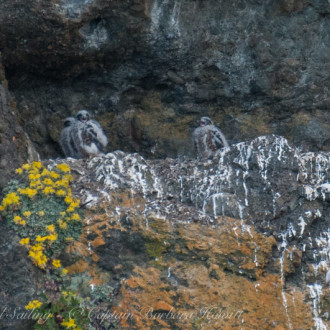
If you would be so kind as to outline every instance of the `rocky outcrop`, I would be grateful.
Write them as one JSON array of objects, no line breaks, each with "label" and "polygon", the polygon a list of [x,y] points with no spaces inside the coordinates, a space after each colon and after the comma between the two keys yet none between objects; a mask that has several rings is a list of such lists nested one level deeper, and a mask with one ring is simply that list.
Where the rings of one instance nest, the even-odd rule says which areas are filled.
[{"label": "rocky outcrop", "polygon": [[223,150],[212,160],[204,162],[173,159],[148,161],[137,154],[115,152],[86,161],[67,160],[76,176],[74,191],[88,206],[86,213],[87,224],[81,240],[68,248],[63,260],[76,283],[86,283],[93,287],[105,283],[117,289],[111,309],[102,321],[120,323],[121,328],[181,327],[187,329],[209,327],[234,328],[264,329],[274,327],[289,329],[325,329],[329,322],[329,289],[325,283],[326,272],[329,267],[329,153],[301,153],[282,137],[269,136],[238,144]]},{"label": "rocky outcrop", "polygon": [[[68,286],[87,298],[102,284],[113,289],[111,305],[103,306],[89,317],[100,328],[115,324],[122,328],[182,328],[186,329],[227,328],[324,329],[329,326],[330,292],[325,282],[329,261],[329,176],[328,67],[329,3],[325,1],[268,0],[264,1],[112,0],[3,0],[0,4],[0,47],[4,68],[0,63],[0,189],[4,186],[15,168],[24,162],[39,158],[36,149],[43,159],[61,157],[58,141],[64,118],[83,108],[91,109],[104,128],[109,139],[109,153],[104,156],[86,160],[67,159],[75,177],[74,192],[85,204],[86,227],[79,241],[69,244],[61,257],[62,264],[69,270]],[[28,315],[18,314],[28,301],[43,291],[45,282],[41,274],[30,265],[16,237],[1,223],[2,267],[0,277],[0,329],[30,328]],[[202,162],[195,159],[190,136],[200,116],[209,115],[229,139],[231,147],[220,151],[214,159]],[[49,167],[59,160],[48,160]]]},{"label": "rocky outcrop", "polygon": [[[303,153],[291,145],[284,137],[264,136],[223,149],[210,161],[169,159],[159,160],[146,160],[142,156],[118,151],[87,160],[65,159],[75,179],[72,188],[74,195],[80,198],[85,210],[85,229],[79,240],[69,243],[60,258],[70,276],[64,280],[66,289],[77,291],[88,301],[97,288],[107,288],[107,303],[94,301],[96,305],[89,314],[90,322],[95,326],[106,328],[112,325],[124,329],[182,328],[187,329],[220,328],[239,329],[243,326],[248,329],[325,329],[329,325],[329,287],[325,280],[329,265],[329,153]],[[13,271],[13,252],[19,253],[20,265],[24,264],[25,257],[22,248],[17,249],[17,238],[3,235],[3,254],[5,262],[2,269],[1,285],[2,301],[16,311],[45,290],[45,280],[29,266],[29,275],[24,272],[15,272],[15,283],[8,283],[9,276]],[[29,328],[29,320],[26,314],[0,320],[3,327]],[[63,160],[47,161],[50,168]],[[31,283],[27,290],[27,278]]]},{"label": "rocky outcrop", "polygon": [[1,173],[0,180],[0,189],[4,187],[13,174],[13,169],[17,167],[24,162],[38,159],[38,155],[33,145],[28,136],[18,122],[17,115],[17,109],[15,101],[11,96],[8,90],[8,85],[1,62],[1,52],[0,55],[0,169]]},{"label": "rocky outcrop", "polygon": [[91,109],[102,123],[110,139],[109,151],[118,149],[131,152],[138,152],[150,158],[173,157],[191,154],[190,135],[200,116],[209,114],[220,127],[230,142],[234,143],[266,134],[278,134],[284,136],[296,145],[312,151],[329,150],[328,96],[328,27],[329,3],[325,1],[232,1],[144,0],[116,1],[98,0],[50,0],[32,1],[15,0],[0,2],[0,42],[10,89],[16,100],[22,124],[44,159],[60,155],[58,143],[63,118],[82,108]]},{"label": "rocky outcrop", "polygon": [[1,307],[0,328],[4,330],[27,330],[33,328],[34,320],[29,312],[24,309],[24,305],[31,298],[39,294],[42,281],[42,274],[30,261],[27,256],[25,248],[19,245],[19,239],[12,230],[8,230],[8,227],[0,220],[0,228],[1,232],[0,239],[0,244],[1,248],[0,255],[1,260],[0,277],[0,301]]}]

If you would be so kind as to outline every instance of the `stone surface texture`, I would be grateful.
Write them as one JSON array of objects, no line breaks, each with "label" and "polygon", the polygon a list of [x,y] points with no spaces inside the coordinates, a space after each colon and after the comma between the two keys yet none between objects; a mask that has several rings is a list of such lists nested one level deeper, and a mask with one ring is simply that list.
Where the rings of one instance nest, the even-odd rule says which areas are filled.
[{"label": "stone surface texture", "polygon": [[[205,161],[172,159],[148,160],[136,153],[115,152],[85,160],[66,159],[48,160],[46,164],[50,168],[64,161],[71,167],[74,178],[73,194],[81,199],[85,214],[85,229],[79,240],[68,244],[60,260],[69,272],[70,280],[68,289],[78,290],[85,299],[96,286],[105,285],[114,288],[111,305],[97,307],[91,314],[91,321],[102,329],[112,324],[122,329],[153,329],[157,328],[204,329],[208,328],[239,329],[325,329],[330,325],[329,314],[330,289],[326,281],[326,274],[329,267],[329,199],[330,195],[329,170],[330,154],[326,152],[303,153],[281,136],[260,136],[252,141],[235,144],[218,152],[214,159]],[[2,235],[3,275],[1,279],[1,301],[7,306],[19,309],[43,290],[45,285],[34,269],[20,267],[28,260],[14,235]],[[1,318],[0,327],[28,328],[27,320]],[[13,272],[16,280],[11,282]]]},{"label": "stone surface texture", "polygon": [[38,154],[28,135],[19,123],[17,105],[8,90],[8,82],[5,76],[3,67],[1,64],[1,55],[0,58],[0,174],[0,189],[4,187],[13,174],[13,170],[24,162],[35,160],[39,158]]},{"label": "stone surface texture", "polygon": [[330,5],[327,0],[308,1],[280,0],[273,1],[189,0],[111,0],[3,0],[0,5],[0,46],[10,91],[16,100],[19,117],[22,125],[43,158],[53,157],[61,154],[58,142],[63,119],[82,108],[90,109],[102,123],[109,137],[109,151],[118,150],[141,153],[150,158],[174,157],[192,154],[190,136],[200,116],[210,115],[232,144],[266,134],[282,135],[298,146],[310,151],[329,150],[329,44],[330,26],[329,21]]},{"label": "stone surface texture", "polygon": [[[139,155],[119,151],[89,160],[66,160],[76,174],[73,190],[86,206],[86,227],[81,239],[67,248],[63,260],[71,275],[81,286],[107,284],[117,289],[111,309],[112,315],[126,315],[117,321],[123,329],[153,329],[159,327],[193,329],[217,328],[226,329],[299,329],[325,329],[329,324],[329,287],[326,283],[326,273],[329,268],[329,170],[330,153],[302,153],[281,136],[262,136],[245,143],[239,143],[221,151],[212,161],[200,162],[196,160],[182,161],[177,159],[147,160]],[[57,162],[51,161],[50,166]]]},{"label": "stone surface texture", "polygon": [[[59,141],[64,118],[88,108],[102,125],[109,139],[107,155],[83,160],[66,159],[75,177],[73,191],[85,204],[86,228],[79,241],[68,245],[61,259],[69,271],[74,287],[87,297],[91,287],[105,284],[115,288],[113,302],[108,311],[122,315],[112,322],[123,329],[325,329],[330,326],[330,290],[325,281],[330,262],[329,153],[330,148],[329,93],[330,4],[328,0],[125,0],[1,0],[0,6],[0,188],[4,187],[16,168],[25,162],[41,158],[50,166],[63,161]],[[1,310],[0,329],[29,329],[30,323],[11,314],[43,290],[43,276],[32,267],[15,237],[1,222],[1,258],[0,295]],[[231,146],[222,150],[212,159],[203,162],[196,159],[190,136],[202,116],[210,116],[225,135]]]}]

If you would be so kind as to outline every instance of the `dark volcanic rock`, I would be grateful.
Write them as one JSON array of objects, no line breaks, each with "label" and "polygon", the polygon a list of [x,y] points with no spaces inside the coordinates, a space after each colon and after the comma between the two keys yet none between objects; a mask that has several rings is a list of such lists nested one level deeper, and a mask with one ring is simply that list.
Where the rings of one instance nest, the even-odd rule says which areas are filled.
[{"label": "dark volcanic rock", "polygon": [[1,261],[0,274],[0,299],[1,309],[0,328],[3,330],[22,329],[31,329],[33,324],[31,313],[25,310],[24,307],[29,301],[34,299],[40,288],[39,282],[41,273],[30,261],[27,257],[26,249],[18,244],[19,239],[0,219],[0,228],[1,232],[0,239],[0,257]]},{"label": "dark volcanic rock", "polygon": [[309,150],[329,150],[329,101],[328,94],[329,76],[329,3],[325,1],[255,1],[151,0],[110,1],[102,0],[43,0],[39,1],[7,0],[0,3],[0,44],[11,91],[16,99],[21,120],[30,137],[43,157],[53,157],[60,154],[58,143],[63,118],[82,108],[91,109],[102,123],[110,139],[109,150],[137,151],[149,157],[175,157],[182,154],[191,154],[190,133],[201,115],[211,115],[232,143],[267,134],[278,134]]},{"label": "dark volcanic rock", "polygon": [[[83,260],[67,266],[71,272],[92,274],[97,268],[107,279],[111,273],[110,286],[119,285],[119,278],[125,278],[121,283],[116,309],[139,312],[134,306],[155,305],[155,310],[171,310],[171,306],[180,309],[188,303],[195,307],[208,301],[205,294],[212,300],[212,304],[228,301],[246,311],[244,322],[249,322],[251,328],[259,328],[255,320],[263,319],[265,329],[277,319],[284,328],[312,328],[301,323],[313,318],[315,326],[328,324],[326,272],[329,267],[329,203],[330,197],[329,172],[330,152],[304,153],[294,147],[283,137],[271,135],[232,145],[219,151],[214,158],[206,161],[170,159],[158,160],[147,160],[139,155],[118,151],[88,160],[65,160],[71,167],[76,178],[73,190],[88,207],[87,236],[80,240],[89,246],[90,264]],[[273,310],[267,299],[260,301],[261,292],[270,294],[272,305],[281,301],[279,316],[266,314]],[[219,286],[222,295],[212,296]],[[300,320],[296,312],[307,315]],[[158,303],[160,295],[167,304]],[[132,328],[140,328],[144,326],[133,323]],[[251,306],[256,303],[263,305],[256,308]],[[194,327],[190,324],[182,327],[189,329]],[[182,300],[186,291],[189,297]],[[251,284],[253,293],[247,289]],[[301,307],[295,308],[297,300]],[[261,316],[256,315],[265,308]]]},{"label": "dark volcanic rock", "polygon": [[[47,162],[50,170],[56,164],[65,162],[70,165],[74,179],[71,192],[80,199],[85,212],[84,231],[77,241],[71,239],[60,257],[69,274],[65,281],[66,288],[76,290],[87,299],[98,286],[105,286],[111,291],[107,297],[112,303],[106,307],[110,311],[130,314],[130,319],[115,319],[121,328],[140,329],[158,328],[160,320],[153,317],[159,313],[188,311],[192,317],[182,319],[168,318],[162,320],[162,326],[169,328],[194,329],[202,327],[240,329],[244,320],[244,327],[252,329],[279,327],[291,329],[324,328],[328,326],[329,289],[326,282],[326,274],[329,267],[329,191],[329,152],[302,152],[280,136],[270,135],[232,145],[219,151],[214,158],[205,161],[172,159],[147,160],[140,155],[118,151],[90,159],[51,160]],[[22,294],[20,290],[25,288],[24,260],[20,260],[20,271],[16,270],[14,252],[23,259],[27,258],[18,247],[16,238],[10,243],[11,236],[3,235],[3,257],[5,262],[1,291],[14,294],[10,306],[19,298],[22,305],[35,291],[35,281],[27,293]],[[8,274],[18,273],[17,281],[10,285]],[[225,311],[240,317],[214,317]],[[40,291],[47,288],[40,280]],[[205,308],[213,311],[205,317]]]},{"label": "dark volcanic rock", "polygon": [[18,122],[16,104],[8,90],[8,85],[1,62],[1,55],[0,57],[0,173],[1,171],[0,180],[0,189],[2,189],[13,175],[13,170],[24,162],[35,160],[39,157],[28,136]]}]

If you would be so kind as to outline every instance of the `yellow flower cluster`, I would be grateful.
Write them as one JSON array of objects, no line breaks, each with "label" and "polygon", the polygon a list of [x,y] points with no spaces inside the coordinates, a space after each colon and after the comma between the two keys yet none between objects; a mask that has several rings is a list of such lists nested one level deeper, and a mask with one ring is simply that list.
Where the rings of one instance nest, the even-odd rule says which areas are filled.
[{"label": "yellow flower cluster", "polygon": [[55,167],[63,172],[69,172],[71,171],[70,167],[66,164],[60,164]]},{"label": "yellow flower cluster", "polygon": [[81,329],[77,327],[75,323],[74,319],[71,318],[70,317],[68,321],[63,321],[61,324],[61,325],[66,327],[67,329],[72,328],[75,330]]},{"label": "yellow flower cluster", "polygon": [[60,260],[56,259],[58,260],[53,260],[53,262],[52,263],[55,268],[60,268],[61,267],[61,263]]},{"label": "yellow flower cluster", "polygon": [[71,191],[69,188],[69,184],[72,180],[72,177],[70,173],[70,167],[65,164],[61,164],[57,165],[55,170],[49,170],[42,165],[41,162],[34,162],[31,164],[25,164],[20,168],[16,170],[16,173],[20,175],[26,173],[29,181],[29,187],[23,188],[18,189],[19,194],[26,195],[31,198],[35,196],[39,193],[46,196],[53,195],[61,197],[67,196],[71,197]]},{"label": "yellow flower cluster", "polygon": [[68,229],[67,228],[67,223],[61,219],[59,219],[58,222],[60,228],[64,230]]},{"label": "yellow flower cluster", "polygon": [[73,212],[79,205],[79,200],[75,199],[73,199],[71,194],[68,194],[65,198],[64,200],[67,205],[68,203],[68,207],[66,211],[69,212]]},{"label": "yellow flower cluster", "polygon": [[43,269],[46,267],[46,264],[48,260],[45,254],[43,254],[43,246],[40,244],[35,244],[31,249],[29,252],[29,255],[34,263],[39,267]]},{"label": "yellow flower cluster", "polygon": [[30,217],[31,215],[31,211],[25,211],[24,213],[23,211],[23,216],[26,217]]},{"label": "yellow flower cluster", "polygon": [[51,232],[55,232],[55,228],[54,224],[52,224],[46,227],[46,229],[47,231]]},{"label": "yellow flower cluster", "polygon": [[20,225],[25,225],[26,223],[25,219],[24,221],[20,216],[15,216],[13,220],[15,223],[15,224]]},{"label": "yellow flower cluster", "polygon": [[32,198],[39,192],[35,189],[33,189],[28,187],[26,188],[19,188],[18,191],[21,195],[26,195],[31,198]]},{"label": "yellow flower cluster", "polygon": [[26,245],[29,244],[30,240],[30,238],[22,238],[19,243],[22,245]]},{"label": "yellow flower cluster", "polygon": [[45,242],[46,240],[53,241],[57,240],[58,236],[56,233],[54,234],[53,234],[41,237],[39,234],[36,238],[37,243],[38,242]]},{"label": "yellow flower cluster", "polygon": [[29,310],[39,308],[43,303],[38,300],[32,300],[34,301],[30,301],[28,304],[28,305],[25,306],[25,309]]},{"label": "yellow flower cluster", "polygon": [[[66,208],[65,211],[59,212],[60,215],[56,223],[46,226],[47,235],[39,235],[31,241],[31,237],[23,237],[19,243],[28,249],[30,257],[35,265],[43,269],[47,266],[51,266],[55,268],[61,268],[60,270],[63,275],[67,273],[66,269],[62,268],[60,260],[56,259],[52,260],[48,260],[46,251],[58,238],[62,234],[61,230],[66,230],[68,227],[68,221],[81,221],[80,215],[74,211],[79,207],[80,200],[74,198],[70,187],[70,183],[73,179],[70,173],[71,171],[70,167],[65,164],[60,164],[51,170],[43,166],[41,162],[33,162],[29,164],[25,164],[20,168],[15,171],[18,175],[23,175],[28,181],[28,186],[19,188],[14,192],[8,193],[2,201],[0,205],[0,212],[3,211],[13,214],[13,221],[16,225],[27,226],[32,225],[42,217],[47,220],[45,211],[41,210],[33,212],[25,209],[26,203],[30,198],[32,203],[37,203],[42,198],[54,198],[63,200]],[[23,206],[25,211],[19,209]]]},{"label": "yellow flower cluster", "polygon": [[20,199],[18,195],[14,192],[7,194],[3,200],[1,205],[0,206],[0,211],[1,211],[5,210],[7,206],[16,205],[19,203]]},{"label": "yellow flower cluster", "polygon": [[72,220],[80,220],[81,219],[79,215],[80,214],[75,213],[74,212],[70,218]]}]

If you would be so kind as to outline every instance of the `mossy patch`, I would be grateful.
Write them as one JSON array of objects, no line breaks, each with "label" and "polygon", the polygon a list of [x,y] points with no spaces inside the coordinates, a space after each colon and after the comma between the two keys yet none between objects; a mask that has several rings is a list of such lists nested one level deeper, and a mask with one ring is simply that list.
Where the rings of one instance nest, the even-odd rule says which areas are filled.
[{"label": "mossy patch", "polygon": [[155,258],[160,258],[163,254],[167,252],[169,248],[169,244],[165,241],[161,239],[157,238],[150,237],[146,237],[145,240],[145,244],[147,253],[150,257]]}]

